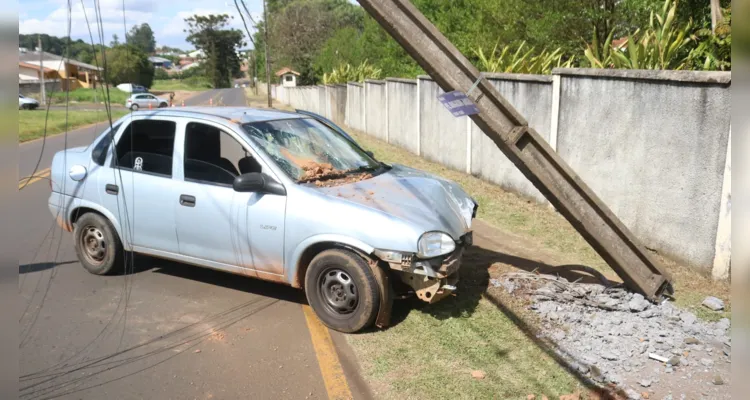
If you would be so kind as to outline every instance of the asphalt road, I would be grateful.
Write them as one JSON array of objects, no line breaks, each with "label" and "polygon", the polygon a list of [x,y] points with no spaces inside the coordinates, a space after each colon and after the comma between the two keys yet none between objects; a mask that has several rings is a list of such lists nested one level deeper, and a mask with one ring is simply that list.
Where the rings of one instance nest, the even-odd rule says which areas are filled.
[{"label": "asphalt road", "polygon": [[[138,256],[130,259],[131,274],[104,277],[88,274],[77,261],[70,234],[59,230],[46,205],[50,190],[44,178],[29,184],[19,193],[20,215],[17,237],[24,237],[19,267],[20,377],[20,399],[79,398],[108,399],[225,399],[256,398],[321,399],[343,387],[335,382],[337,371],[345,376],[344,392],[350,391],[354,398],[371,397],[357,373],[356,363],[341,335],[331,331],[328,345],[341,362],[332,365],[325,348],[329,333],[304,314],[304,293],[286,286],[152,258]],[[62,148],[86,145],[105,127],[100,125],[20,145],[20,177],[30,175],[40,156],[39,171],[49,168],[52,155]],[[226,105],[243,105],[245,101],[243,89],[209,90],[192,98],[188,104],[195,105],[219,100]]]}]

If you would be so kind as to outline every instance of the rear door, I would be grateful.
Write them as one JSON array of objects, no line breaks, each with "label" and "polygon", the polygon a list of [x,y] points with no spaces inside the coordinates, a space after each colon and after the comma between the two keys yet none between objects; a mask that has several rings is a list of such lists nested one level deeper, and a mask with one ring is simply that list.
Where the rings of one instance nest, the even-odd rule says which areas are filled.
[{"label": "rear door", "polygon": [[167,200],[175,189],[172,179],[174,167],[174,146],[179,120],[163,117],[154,117],[148,116],[126,120],[115,137],[116,146],[112,148],[106,162],[108,170],[98,174],[101,202],[120,222],[125,240],[134,245],[134,250],[159,255],[177,254],[179,249],[175,229],[174,208],[175,204]]}]

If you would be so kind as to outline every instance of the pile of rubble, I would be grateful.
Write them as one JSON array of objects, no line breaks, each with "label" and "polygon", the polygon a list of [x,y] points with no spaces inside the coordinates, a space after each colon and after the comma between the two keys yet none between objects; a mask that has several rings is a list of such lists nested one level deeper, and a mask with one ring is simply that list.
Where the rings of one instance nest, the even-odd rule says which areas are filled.
[{"label": "pile of rubble", "polygon": [[[641,295],[610,284],[604,280],[604,285],[596,284],[571,283],[560,277],[522,272],[514,272],[492,280],[492,285],[504,287],[509,293],[529,295],[532,308],[544,321],[541,336],[555,343],[556,352],[581,374],[602,385],[616,386],[630,398],[672,398],[672,393],[693,393],[719,399],[725,391],[728,399],[728,386],[722,387],[729,378],[730,364],[730,321],[724,318],[716,322],[706,322],[698,319],[693,313],[679,309],[667,301],[657,304],[651,303]],[[709,298],[704,305],[715,310],[722,309],[721,299]]]}]

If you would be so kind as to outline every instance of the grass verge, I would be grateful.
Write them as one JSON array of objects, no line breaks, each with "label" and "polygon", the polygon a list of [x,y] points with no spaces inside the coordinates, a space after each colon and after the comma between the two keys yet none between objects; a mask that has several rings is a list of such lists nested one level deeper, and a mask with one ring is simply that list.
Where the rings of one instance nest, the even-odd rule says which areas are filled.
[{"label": "grass verge", "polygon": [[[52,104],[64,104],[69,97],[70,102],[87,103],[102,103],[106,97],[107,93],[100,88],[96,89],[90,89],[80,88],[67,93],[64,91],[58,91],[49,93]],[[129,96],[129,93],[124,92],[114,87],[109,89],[109,98],[111,103],[123,105]]]},{"label": "grass verge", "polygon": [[[61,133],[65,131],[67,125],[67,130],[74,129],[86,125],[107,120],[107,115],[104,110],[96,111],[68,110],[66,123],[66,110],[50,110],[47,120],[47,135],[51,135]],[[45,109],[39,109],[31,111],[19,111],[19,142],[23,142],[35,139],[44,136],[45,120],[47,113]],[[121,117],[127,113],[127,110],[112,110],[112,119],[114,120]]]},{"label": "grass verge", "polygon": [[[580,390],[584,395],[587,391],[583,382],[554,360],[545,345],[541,345],[534,336],[535,316],[527,312],[521,304],[511,299],[499,300],[486,292],[490,274],[487,266],[493,262],[473,249],[466,253],[459,289],[462,295],[433,305],[406,304],[393,311],[409,313],[389,330],[347,336],[375,392],[383,398],[525,398],[529,394],[544,394],[553,398]],[[564,262],[592,266],[614,280],[618,277],[565,219],[554,210],[474,177],[423,159],[405,150],[356,131],[349,130],[353,137],[379,159],[391,163],[398,163],[433,173],[457,182],[480,203],[478,218],[500,230],[518,235]],[[674,278],[677,306],[691,309],[701,318],[715,320],[730,315],[729,284],[715,281],[688,268],[656,255]],[[713,295],[723,299],[728,309],[723,313],[715,313],[701,307],[700,303],[706,295]],[[481,369],[485,375],[484,379],[473,379],[470,373]]]},{"label": "grass verge", "polygon": [[200,91],[213,88],[208,81],[201,79],[196,79],[188,78],[186,79],[182,79],[154,80],[154,81],[150,89],[154,91],[173,91],[177,90],[192,91]]}]

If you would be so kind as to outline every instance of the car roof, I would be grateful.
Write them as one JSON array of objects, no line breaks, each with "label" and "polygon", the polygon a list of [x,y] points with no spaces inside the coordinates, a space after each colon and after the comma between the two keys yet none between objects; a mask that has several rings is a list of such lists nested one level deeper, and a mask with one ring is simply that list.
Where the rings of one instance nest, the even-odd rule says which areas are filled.
[{"label": "car roof", "polygon": [[240,123],[248,123],[284,119],[308,118],[308,116],[292,112],[272,109],[263,109],[247,107],[227,107],[191,106],[189,107],[175,107],[153,110],[134,111],[132,115],[157,115],[204,118],[209,117],[215,117]]}]

